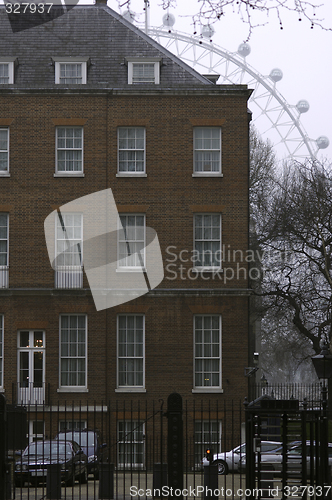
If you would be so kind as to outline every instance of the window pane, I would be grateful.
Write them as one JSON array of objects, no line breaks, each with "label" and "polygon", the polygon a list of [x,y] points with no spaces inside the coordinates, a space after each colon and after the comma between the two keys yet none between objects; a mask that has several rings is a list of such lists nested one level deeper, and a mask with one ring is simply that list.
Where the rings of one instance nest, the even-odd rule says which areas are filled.
[{"label": "window pane", "polygon": [[29,347],[29,331],[23,331],[21,332],[20,333],[20,347]]},{"label": "window pane", "polygon": [[145,167],[144,162],[145,146],[144,142],[145,134],[145,129],[141,127],[130,127],[126,128],[118,128],[118,154],[119,172],[144,172]]},{"label": "window pane", "polygon": [[194,172],[212,172],[216,173],[221,172],[221,152],[220,135],[221,129],[217,127],[200,127],[194,129]]},{"label": "window pane", "polygon": [[67,63],[60,63],[60,83],[65,84],[81,84],[82,82],[82,63],[71,64]]},{"label": "window pane", "polygon": [[43,344],[43,332],[34,332],[34,347],[44,347]]},{"label": "window pane", "polygon": [[85,355],[86,357],[86,320],[85,316],[79,315],[67,315],[61,317],[61,384],[69,386],[85,386],[86,382]]},{"label": "window pane", "polygon": [[144,382],[144,356],[143,341],[144,337],[143,326],[143,316],[141,315],[118,316],[118,386],[143,386]]},{"label": "window pane", "polygon": [[79,172],[83,171],[83,128],[79,127],[74,128],[72,127],[59,127],[57,130],[57,171],[75,172]]},{"label": "window pane", "polygon": [[195,251],[196,249],[196,265],[203,267],[221,267],[221,237],[220,230],[221,214],[205,214],[203,215],[196,215],[194,219]]},{"label": "window pane", "polygon": [[135,83],[155,83],[155,63],[132,63],[133,69],[133,73],[132,82]]},{"label": "window pane", "polygon": [[203,316],[196,316],[194,321],[195,329],[194,339],[195,345],[195,376],[194,378],[196,387],[220,387],[220,354],[221,350],[220,329],[220,321],[219,316],[214,315],[212,316],[205,315]]},{"label": "window pane", "polygon": [[145,265],[145,217],[141,215],[121,215],[120,219],[122,226],[122,230],[119,230],[118,234],[119,242],[118,248],[119,254],[118,259],[121,263],[122,267],[141,267]]}]

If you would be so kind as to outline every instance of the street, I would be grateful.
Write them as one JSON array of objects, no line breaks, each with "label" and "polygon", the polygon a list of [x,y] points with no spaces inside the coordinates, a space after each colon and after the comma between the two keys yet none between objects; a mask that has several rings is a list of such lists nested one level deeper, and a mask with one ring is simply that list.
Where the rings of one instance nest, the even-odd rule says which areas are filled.
[{"label": "street", "polygon": [[[153,497],[153,493],[158,497],[158,491],[153,491],[153,474],[137,473],[126,471],[126,473],[114,472],[114,494],[112,498],[122,500],[142,500]],[[208,492],[208,496],[217,495],[221,498],[227,498],[231,500],[236,500],[245,495],[245,476],[238,474],[229,474],[228,476],[218,476],[218,491]],[[161,492],[164,498],[171,496],[179,497],[182,492],[184,499],[203,498],[204,484],[204,477],[202,473],[188,474],[184,475],[183,491],[172,491],[169,487],[165,486]],[[99,498],[99,481],[94,481],[91,477],[87,484],[80,484],[76,482],[73,487],[63,485],[61,489],[61,499],[82,500],[94,500]],[[37,487],[33,486],[19,488],[15,488],[14,496],[12,498],[25,500],[42,500],[46,499],[46,483]]]}]

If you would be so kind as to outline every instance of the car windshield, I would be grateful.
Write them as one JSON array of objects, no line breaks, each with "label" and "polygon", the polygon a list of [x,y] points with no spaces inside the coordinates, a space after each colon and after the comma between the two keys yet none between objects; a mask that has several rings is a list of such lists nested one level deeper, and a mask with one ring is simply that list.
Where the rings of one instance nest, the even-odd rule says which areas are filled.
[{"label": "car windshield", "polygon": [[55,442],[49,443],[51,442],[45,442],[39,441],[41,442],[34,442],[29,445],[24,452],[23,456],[33,455],[42,456],[46,456],[48,457],[54,455],[60,456],[71,455],[72,453],[71,445],[69,443]]},{"label": "car windshield", "polygon": [[58,434],[57,439],[62,440],[71,440],[77,442],[80,446],[87,447],[85,446],[94,447],[95,445],[95,436],[93,432],[78,432],[72,431],[74,432],[63,432]]}]

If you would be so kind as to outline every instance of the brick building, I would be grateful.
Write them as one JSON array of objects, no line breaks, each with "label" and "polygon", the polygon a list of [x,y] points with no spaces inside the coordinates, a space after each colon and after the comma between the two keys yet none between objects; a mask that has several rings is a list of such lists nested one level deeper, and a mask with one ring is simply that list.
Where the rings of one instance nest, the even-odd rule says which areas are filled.
[{"label": "brick building", "polygon": [[[39,405],[44,402],[44,409],[70,402],[72,409],[81,402],[100,405],[102,401],[154,401],[176,391],[189,401],[227,401],[244,398],[248,390],[243,368],[248,364],[248,281],[246,255],[248,247],[248,119],[247,102],[250,92],[245,85],[217,85],[195,71],[102,3],[91,6],[76,6],[59,17],[54,6],[51,20],[32,26],[33,15],[9,14],[1,6],[0,83],[0,311],[1,340],[0,388],[8,402]],[[84,269],[84,214],[78,210],[60,215],[62,206],[77,199],[106,189],[112,189],[123,231],[119,232],[117,249],[124,278],[141,270],[137,249],[144,253],[147,226],[156,230],[162,254],[164,277],[157,287],[138,298],[97,311]],[[45,241],[44,221],[54,211],[54,245],[61,257],[52,268]],[[32,417],[29,432],[35,432]]]}]

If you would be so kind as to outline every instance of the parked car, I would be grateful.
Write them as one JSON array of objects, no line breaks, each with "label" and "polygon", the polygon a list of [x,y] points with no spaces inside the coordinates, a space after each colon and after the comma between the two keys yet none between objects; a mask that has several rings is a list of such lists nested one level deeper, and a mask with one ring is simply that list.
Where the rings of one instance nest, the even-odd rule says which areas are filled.
[{"label": "parked car", "polygon": [[26,448],[20,458],[16,461],[15,466],[14,477],[16,486],[23,486],[27,482],[38,485],[38,483],[46,481],[47,473],[47,466],[51,464],[61,464],[61,480],[72,486],[77,478],[82,483],[87,483],[87,466],[88,464],[87,457],[80,446],[75,442],[69,440],[65,441],[59,440],[47,440],[41,441],[31,442]]},{"label": "parked car", "polygon": [[[282,443],[277,443],[278,447],[274,448],[273,450],[261,451],[261,462],[265,462],[265,458],[267,462],[270,460],[274,461],[274,460],[278,461],[280,456],[281,456],[283,448]],[[243,455],[240,459],[238,463],[238,472],[243,473],[247,472],[246,471],[246,455]],[[257,464],[258,459],[258,455],[256,454],[255,453],[255,458]]]},{"label": "parked car", "polygon": [[[298,442],[289,446],[289,449],[287,454],[288,474],[292,473],[296,474],[300,472],[302,467],[302,442]],[[260,461],[265,465],[269,465],[271,469],[277,474],[281,474],[283,463],[282,446],[281,449],[277,450],[273,453],[262,456]],[[307,473],[310,474],[311,456],[315,465],[315,442],[306,441],[306,453]],[[329,466],[332,467],[332,443],[328,443],[328,458]],[[239,467],[243,467],[242,459]]]},{"label": "parked car", "polygon": [[[212,464],[218,464],[218,474],[222,475],[226,475],[230,471],[238,471],[238,464],[241,458],[245,457],[246,449],[246,444],[244,443],[228,452],[224,452],[213,455],[213,459]],[[262,453],[266,453],[271,450],[272,450],[281,446],[281,442],[271,441],[261,441],[261,447]],[[202,460],[202,465],[205,466],[209,465],[208,459],[204,458]]]},{"label": "parked car", "polygon": [[103,457],[102,456],[102,450],[106,447],[106,443],[101,444],[99,435],[96,431],[88,429],[84,429],[82,430],[69,430],[60,432],[55,438],[57,440],[71,440],[77,442],[81,447],[88,458],[88,474],[93,474],[95,479],[99,479],[99,463]]}]

